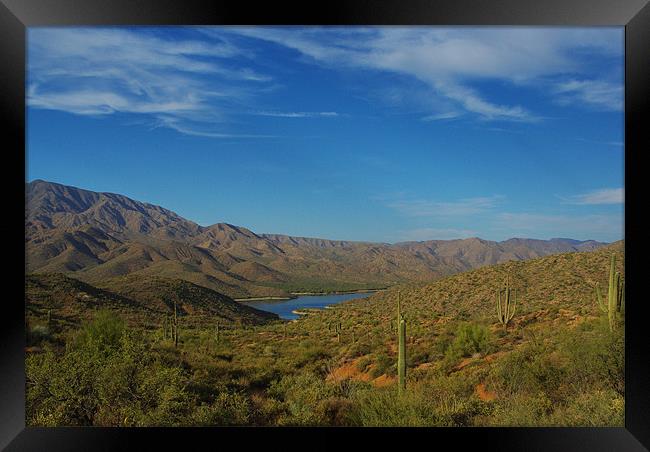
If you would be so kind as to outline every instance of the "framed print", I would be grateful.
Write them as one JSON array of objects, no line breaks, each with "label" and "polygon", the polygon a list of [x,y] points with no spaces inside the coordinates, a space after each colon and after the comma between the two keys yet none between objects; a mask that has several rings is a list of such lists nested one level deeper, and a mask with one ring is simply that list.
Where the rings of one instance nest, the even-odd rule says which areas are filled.
[{"label": "framed print", "polygon": [[607,2],[423,1],[332,2],[298,6],[163,1],[99,2],[2,0],[3,113],[12,145],[5,147],[7,286],[17,289],[4,302],[0,444],[8,450],[70,450],[181,447],[201,448],[219,441],[278,441],[334,447],[355,437],[378,440],[406,433],[424,441],[487,444],[498,450],[644,450],[650,443],[645,408],[649,405],[644,303],[638,301],[644,249],[640,229],[642,157],[648,131],[641,119],[647,108],[650,7],[643,1]]}]

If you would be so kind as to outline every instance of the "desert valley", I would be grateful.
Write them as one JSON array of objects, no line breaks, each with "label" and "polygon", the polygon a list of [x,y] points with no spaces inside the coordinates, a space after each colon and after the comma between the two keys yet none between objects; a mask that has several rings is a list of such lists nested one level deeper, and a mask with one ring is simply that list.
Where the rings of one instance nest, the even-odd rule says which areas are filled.
[{"label": "desert valley", "polygon": [[[26,184],[26,217],[27,421],[29,425],[404,425],[454,426],[491,425],[622,425],[624,406],[623,342],[624,302],[623,242],[609,243],[563,239],[541,240],[518,238],[497,242],[478,238],[395,243],[350,242],[262,233],[225,223],[201,226],[166,209],[117,194],[100,193],[39,180]],[[289,316],[269,312],[269,305],[336,294],[332,301],[296,310]]]}]

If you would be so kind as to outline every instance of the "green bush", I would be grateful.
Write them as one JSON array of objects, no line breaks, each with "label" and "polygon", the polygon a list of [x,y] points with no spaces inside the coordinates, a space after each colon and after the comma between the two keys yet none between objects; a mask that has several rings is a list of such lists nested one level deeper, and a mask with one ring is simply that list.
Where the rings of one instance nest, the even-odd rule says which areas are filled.
[{"label": "green bush", "polygon": [[212,404],[197,407],[192,417],[193,420],[192,425],[207,426],[245,425],[249,422],[251,409],[248,399],[243,394],[222,392],[216,398]]},{"label": "green bush", "polygon": [[85,324],[73,340],[73,347],[80,349],[94,350],[101,353],[110,353],[120,346],[120,340],[125,330],[125,322],[118,316],[110,311],[98,311],[91,322]]},{"label": "green bush", "polygon": [[561,350],[568,357],[567,370],[567,380],[576,392],[587,390],[592,387],[613,390],[623,398],[625,387],[625,353],[624,334],[622,330],[610,332],[606,320],[602,319],[590,329],[584,330],[590,326],[586,324],[581,331],[566,333],[561,337]]},{"label": "green bush", "polygon": [[431,384],[409,386],[407,391],[400,396],[394,388],[377,389],[373,388],[359,389],[352,396],[353,403],[349,412],[347,421],[350,425],[373,426],[468,426],[473,425],[473,419],[477,416],[486,412],[484,403],[474,397],[467,397],[459,385],[452,388],[446,380],[443,385]]},{"label": "green bush", "polygon": [[28,356],[26,363],[27,385],[27,417],[29,425],[48,426],[100,425],[109,426],[182,425],[192,409],[192,399],[184,389],[185,379],[180,368],[164,366],[153,358],[149,348],[132,332],[126,330],[120,319],[102,312],[93,322],[84,326],[67,351],[61,357],[49,348],[44,354]]},{"label": "green bush", "polygon": [[471,356],[476,353],[487,354],[494,350],[494,343],[489,331],[485,326],[471,323],[461,323],[457,328],[455,336],[453,340],[447,348],[443,365],[448,370],[461,358]]},{"label": "green bush", "polygon": [[569,399],[567,405],[558,409],[549,417],[548,424],[559,426],[577,426],[600,427],[608,426],[613,427],[619,427],[624,425],[624,398],[612,390],[596,390],[586,393],[577,394]]},{"label": "green bush", "polygon": [[504,397],[520,394],[533,394],[542,393],[550,395],[556,393],[566,379],[564,367],[557,359],[551,344],[533,341],[510,353],[498,361],[491,373],[490,378],[493,387],[497,388]]},{"label": "green bush", "polygon": [[369,356],[364,356],[363,358],[359,359],[359,360],[356,365],[357,369],[361,372],[365,372],[368,367],[372,362],[372,358]]},{"label": "green bush", "polygon": [[373,379],[385,374],[391,376],[396,374],[396,359],[390,357],[385,353],[381,353],[375,358],[374,366],[371,371],[370,375]]},{"label": "green bush", "polygon": [[28,343],[33,344],[39,344],[44,341],[51,339],[51,332],[48,326],[38,324],[31,327],[28,333]]},{"label": "green bush", "polygon": [[271,384],[268,391],[268,395],[282,402],[285,412],[278,417],[278,425],[325,425],[325,407],[323,401],[335,395],[335,387],[327,384],[315,374],[306,372],[296,375],[288,375]]}]

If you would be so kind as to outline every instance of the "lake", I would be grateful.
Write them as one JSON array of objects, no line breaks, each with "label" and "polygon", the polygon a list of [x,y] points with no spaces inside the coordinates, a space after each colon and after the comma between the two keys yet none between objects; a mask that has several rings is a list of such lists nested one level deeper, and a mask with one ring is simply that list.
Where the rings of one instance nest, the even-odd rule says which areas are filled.
[{"label": "lake", "polygon": [[301,316],[292,312],[297,309],[312,308],[317,308],[322,309],[329,305],[334,305],[348,300],[369,297],[372,293],[369,292],[365,293],[338,294],[326,295],[307,295],[288,300],[264,300],[240,302],[243,304],[262,310],[278,314],[281,318],[291,320],[299,318]]}]

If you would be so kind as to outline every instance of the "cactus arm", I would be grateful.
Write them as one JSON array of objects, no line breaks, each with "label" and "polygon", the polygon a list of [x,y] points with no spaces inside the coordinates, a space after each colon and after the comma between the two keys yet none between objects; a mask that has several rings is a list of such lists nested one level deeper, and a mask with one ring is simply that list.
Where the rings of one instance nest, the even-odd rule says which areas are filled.
[{"label": "cactus arm", "polygon": [[603,313],[607,312],[607,308],[604,303],[602,297],[602,296],[598,282],[595,287],[596,297],[596,298],[598,305]]},{"label": "cactus arm", "polygon": [[[614,275],[610,274],[610,280],[613,280],[613,282],[610,286],[609,291],[610,296],[608,300],[608,314],[610,325],[610,329],[613,331],[615,327],[616,314],[618,307],[618,302],[617,298],[618,294],[618,286],[620,282],[620,273],[616,272]],[[614,256],[613,254],[612,262],[614,262]]]},{"label": "cactus arm", "polygon": [[509,321],[513,319],[516,309],[516,292],[514,288],[513,291],[513,298],[512,311],[507,319]]},{"label": "cactus arm", "polygon": [[617,272],[616,277],[616,312],[620,312],[621,303],[622,291],[622,280],[620,272]]},{"label": "cactus arm", "polygon": [[497,290],[497,313],[499,321],[500,322],[502,323],[502,318],[503,320],[501,309],[501,303],[500,290]]},{"label": "cactus arm", "polygon": [[624,310],[625,291],[624,288],[624,281],[621,282],[620,291],[620,297],[619,308],[619,312],[623,312]]},{"label": "cactus arm", "polygon": [[616,254],[612,254],[610,262],[610,267],[608,293],[607,303],[605,304],[598,284],[596,284],[596,292],[597,302],[601,310],[607,314],[609,323],[610,331],[614,331],[616,327],[618,314],[623,309],[624,301],[624,282],[622,279],[621,273],[615,271]]}]

